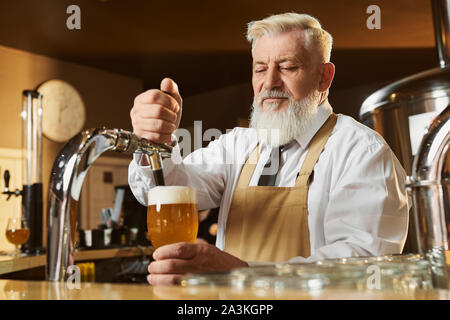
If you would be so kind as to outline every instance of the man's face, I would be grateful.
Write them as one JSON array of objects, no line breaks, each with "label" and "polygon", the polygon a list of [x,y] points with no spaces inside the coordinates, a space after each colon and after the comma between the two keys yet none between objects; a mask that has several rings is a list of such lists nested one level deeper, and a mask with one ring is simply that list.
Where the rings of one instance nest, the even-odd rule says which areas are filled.
[{"label": "man's face", "polygon": [[[252,52],[253,60],[253,69],[252,82],[255,98],[263,92],[267,90],[275,90],[282,91],[289,94],[295,102],[299,101],[308,96],[312,89],[316,89],[320,79],[319,67],[320,63],[319,59],[320,55],[315,46],[307,45],[303,31],[299,30],[293,30],[272,36],[266,35],[258,39]],[[268,96],[262,102],[263,110],[277,112],[286,110],[289,105],[289,99],[286,97],[272,97]]]}]

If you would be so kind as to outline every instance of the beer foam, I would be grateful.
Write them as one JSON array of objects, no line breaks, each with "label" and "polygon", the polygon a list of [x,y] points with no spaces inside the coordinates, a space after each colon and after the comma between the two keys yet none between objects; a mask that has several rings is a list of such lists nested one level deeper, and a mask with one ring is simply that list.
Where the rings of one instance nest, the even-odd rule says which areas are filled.
[{"label": "beer foam", "polygon": [[194,188],[187,186],[158,186],[151,189],[148,193],[148,205],[174,204],[189,203],[197,203],[197,196],[196,191]]}]

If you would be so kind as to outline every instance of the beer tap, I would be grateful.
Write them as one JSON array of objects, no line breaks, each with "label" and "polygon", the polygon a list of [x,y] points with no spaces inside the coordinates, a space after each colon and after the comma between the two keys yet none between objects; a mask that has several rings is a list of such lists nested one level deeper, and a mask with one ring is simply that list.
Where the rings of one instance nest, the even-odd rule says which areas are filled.
[{"label": "beer tap", "polygon": [[128,131],[117,129],[93,128],[80,133],[69,141],[62,149],[55,160],[50,177],[47,207],[47,259],[46,276],[49,281],[61,281],[67,279],[71,272],[69,267],[74,264],[74,254],[75,228],[78,212],[78,204],[83,182],[90,167],[102,154],[108,151],[112,151],[131,154],[140,153],[148,157],[158,184],[164,184],[162,172],[163,168],[162,160],[171,157],[173,145],[157,144],[141,138]]},{"label": "beer tap", "polygon": [[4,174],[5,188],[3,192],[1,193],[7,195],[7,201],[12,197],[10,196],[14,195],[17,197],[21,196],[23,191],[16,188],[14,191],[10,191],[9,189],[10,175],[9,170],[5,170]]},{"label": "beer tap", "polygon": [[135,151],[135,153],[141,153],[146,155],[151,166],[153,175],[155,180],[155,184],[158,186],[164,186],[165,184],[164,176],[163,171],[163,159],[170,157],[171,147],[163,144],[158,144],[150,142],[145,139],[139,139],[139,145]]}]

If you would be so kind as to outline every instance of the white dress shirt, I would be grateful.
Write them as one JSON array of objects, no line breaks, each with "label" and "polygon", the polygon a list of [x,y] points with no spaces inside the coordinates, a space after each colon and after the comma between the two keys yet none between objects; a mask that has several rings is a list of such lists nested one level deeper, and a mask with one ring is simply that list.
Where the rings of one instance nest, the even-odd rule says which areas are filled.
[{"label": "white dress shirt", "polygon": [[[347,116],[339,114],[336,124],[314,169],[314,176],[309,188],[308,203],[311,257],[292,257],[291,262],[315,261],[323,259],[356,256],[376,256],[401,252],[407,236],[409,204],[404,186],[406,178],[405,171],[385,141],[376,132]],[[183,160],[179,153],[179,148],[175,147],[171,159],[164,160],[164,172],[166,185],[188,185],[197,188],[199,210],[220,207],[216,245],[220,249],[224,250],[227,219],[234,191],[243,165],[258,143],[256,130],[249,128],[237,128],[213,141],[205,148],[197,149]],[[307,133],[288,145],[282,153],[281,165],[275,186],[294,187],[297,175],[306,156],[310,141],[331,113],[333,108],[326,101],[318,107],[318,112]],[[147,205],[147,192],[154,186],[151,168],[138,165],[140,156],[136,154],[129,167],[129,184],[135,196],[143,205]],[[270,155],[271,147],[265,144],[260,144],[260,157],[249,185],[255,186]]]}]

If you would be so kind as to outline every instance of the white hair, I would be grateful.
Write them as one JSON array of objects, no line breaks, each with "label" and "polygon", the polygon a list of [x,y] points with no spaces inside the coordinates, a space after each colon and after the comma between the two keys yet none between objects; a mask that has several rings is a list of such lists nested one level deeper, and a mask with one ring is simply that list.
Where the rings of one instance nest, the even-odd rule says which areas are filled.
[{"label": "white hair", "polygon": [[323,62],[329,62],[330,60],[332,44],[332,37],[326,30],[322,29],[320,22],[315,18],[307,14],[289,13],[284,13],[270,16],[262,20],[257,21],[253,21],[248,24],[247,37],[248,41],[252,44],[253,49],[258,39],[265,35],[273,35],[297,29],[304,31],[307,40],[317,45],[323,54]]}]

